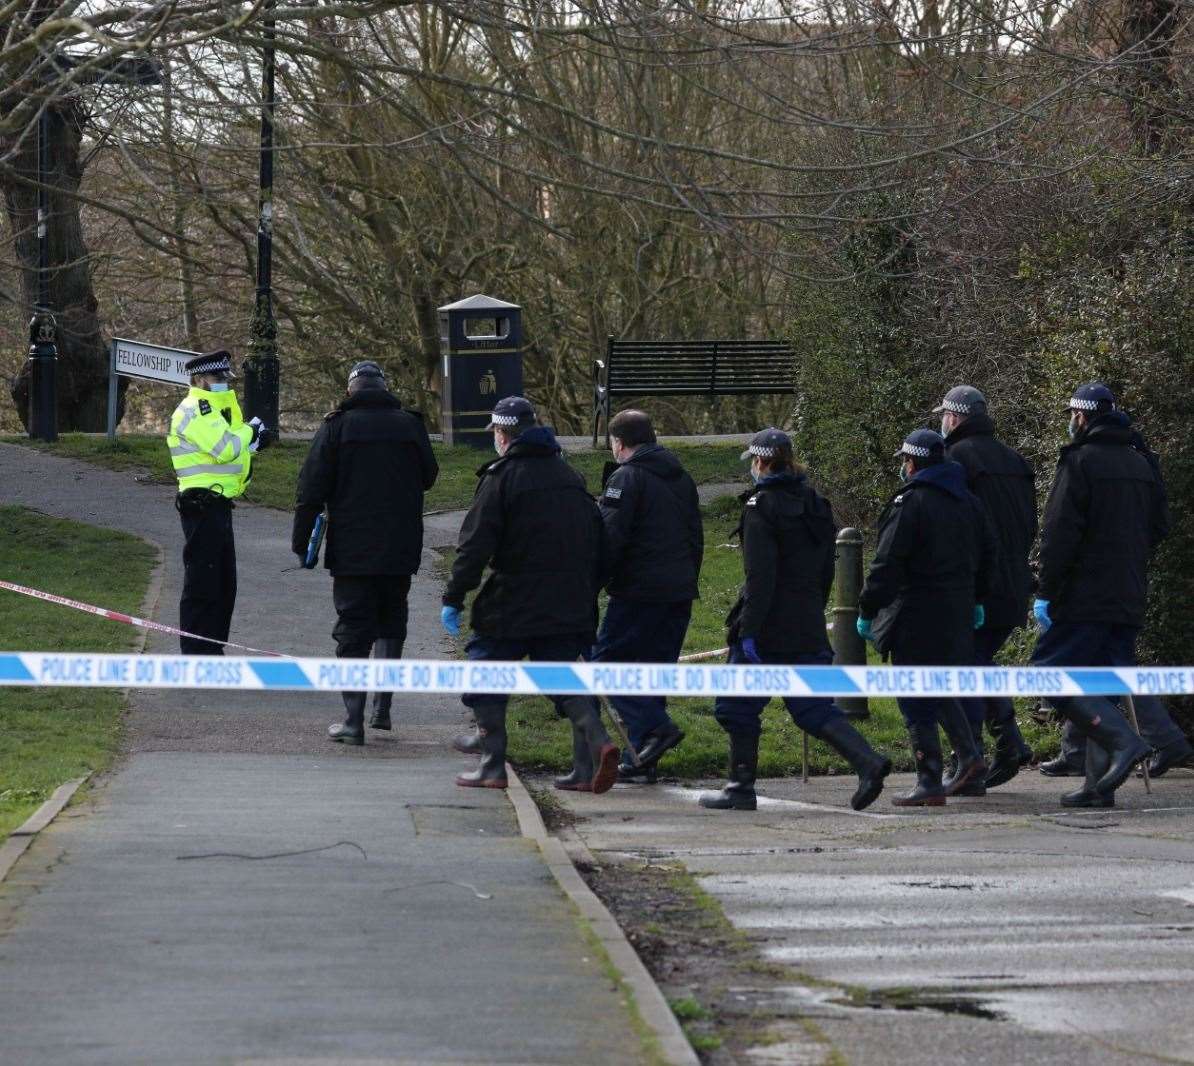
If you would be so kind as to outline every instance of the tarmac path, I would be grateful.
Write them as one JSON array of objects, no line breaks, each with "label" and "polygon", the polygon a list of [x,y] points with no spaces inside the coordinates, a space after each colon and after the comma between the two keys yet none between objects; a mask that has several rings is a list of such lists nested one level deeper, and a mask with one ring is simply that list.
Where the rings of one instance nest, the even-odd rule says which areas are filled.
[{"label": "tarmac path", "polygon": [[[127,756],[89,795],[43,832],[0,887],[0,1062],[17,1064],[278,1062],[461,1063],[637,1063],[641,1054],[623,1005],[534,846],[519,836],[511,807],[500,791],[457,789],[451,779],[470,761],[447,750],[444,741],[467,717],[452,697],[394,701],[395,734],[370,733],[365,748],[342,748],[324,740],[325,727],[343,715],[339,701],[324,694],[144,691],[132,694]],[[11,445],[0,445],[0,501],[142,536],[162,546],[165,568],[157,619],[176,625],[182,542],[171,487]],[[235,512],[240,588],[232,640],[291,654],[331,654],[333,612],[327,572],[291,571],[288,514],[246,505]],[[451,649],[438,624],[440,581],[427,565],[412,585],[409,656],[445,657]],[[452,542],[454,518],[429,519],[428,547]],[[172,638],[150,633],[147,651],[177,651]]]}]

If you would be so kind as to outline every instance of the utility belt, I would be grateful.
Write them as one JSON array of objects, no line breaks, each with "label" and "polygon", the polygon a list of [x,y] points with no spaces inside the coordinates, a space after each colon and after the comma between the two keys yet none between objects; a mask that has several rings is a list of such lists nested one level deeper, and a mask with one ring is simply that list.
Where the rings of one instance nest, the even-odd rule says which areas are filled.
[{"label": "utility belt", "polygon": [[175,502],[176,509],[180,514],[189,515],[200,514],[213,507],[219,507],[231,510],[235,507],[234,503],[220,492],[205,488],[191,488],[179,493],[176,497]]}]

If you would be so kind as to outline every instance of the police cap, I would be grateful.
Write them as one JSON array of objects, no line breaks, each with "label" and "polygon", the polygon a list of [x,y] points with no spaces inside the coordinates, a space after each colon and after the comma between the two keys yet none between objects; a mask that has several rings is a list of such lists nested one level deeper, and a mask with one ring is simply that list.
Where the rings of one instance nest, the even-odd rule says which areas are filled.
[{"label": "police cap", "polygon": [[192,358],[183,365],[187,373],[193,375],[215,373],[224,373],[231,377],[235,377],[231,362],[231,354],[225,350],[217,350]]},{"label": "police cap", "polygon": [[985,397],[978,389],[968,385],[959,385],[949,390],[939,405],[933,409],[933,414],[940,414],[946,412],[951,412],[966,416],[985,412],[987,408]]},{"label": "police cap", "polygon": [[385,377],[384,372],[380,365],[373,361],[359,361],[351,369],[348,378],[349,384],[358,378],[364,377],[377,378],[380,386],[385,386]]},{"label": "police cap", "polygon": [[1081,385],[1075,389],[1065,409],[1087,413],[1106,413],[1114,410],[1116,405],[1115,396],[1107,386],[1098,382],[1094,382]]},{"label": "police cap", "polygon": [[781,430],[774,428],[766,428],[756,433],[752,438],[746,451],[741,454],[740,458],[744,460],[752,456],[756,456],[767,459],[778,458],[791,460],[793,453],[793,446],[790,437]]},{"label": "police cap", "polygon": [[918,465],[929,465],[945,461],[945,440],[938,432],[928,429],[918,429],[908,435],[895,455],[896,458],[910,457],[917,461]]},{"label": "police cap", "polygon": [[495,406],[491,415],[491,420],[486,429],[498,428],[508,430],[529,426],[535,423],[536,416],[534,407],[528,400],[520,396],[511,396],[499,400]]}]

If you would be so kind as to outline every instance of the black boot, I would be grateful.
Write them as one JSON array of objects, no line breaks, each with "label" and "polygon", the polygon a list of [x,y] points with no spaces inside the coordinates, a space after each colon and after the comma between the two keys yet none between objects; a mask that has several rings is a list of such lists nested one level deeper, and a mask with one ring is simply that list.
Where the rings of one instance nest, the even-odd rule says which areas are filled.
[{"label": "black boot", "polygon": [[619,763],[617,770],[617,783],[653,785],[657,783],[658,778],[656,765],[645,766],[635,765],[628,756],[624,755],[623,761]]},{"label": "black boot", "polygon": [[957,773],[943,786],[945,795],[985,796],[983,783],[988,768],[982,757],[981,739],[974,738],[968,718],[962,704],[955,700],[941,700],[938,704],[938,718],[943,729],[953,745],[953,749],[957,754],[959,764]]},{"label": "black boot", "polygon": [[1191,745],[1184,739],[1180,742],[1171,744],[1162,749],[1155,751],[1147,763],[1148,772],[1151,778],[1158,778],[1162,776],[1170,769],[1184,762],[1191,754]]},{"label": "black boot", "polygon": [[1094,784],[1094,791],[1105,797],[1114,793],[1127,778],[1137,764],[1149,756],[1151,749],[1140,737],[1135,734],[1124,717],[1112,704],[1104,700],[1093,706],[1081,699],[1068,700],[1065,712],[1087,736],[1088,754],[1092,741],[1104,748],[1110,760],[1105,772]]},{"label": "black boot", "polygon": [[994,788],[1006,783],[1015,777],[1021,769],[1031,763],[1033,752],[1024,740],[1015,718],[1014,705],[1009,698],[990,699],[987,706],[993,710],[988,720],[991,733],[996,738],[995,753],[984,783],[986,788]]},{"label": "black boot", "polygon": [[482,758],[477,770],[456,776],[456,784],[463,787],[506,788],[508,784],[505,759],[507,738],[505,723],[506,710],[504,704],[480,704],[474,707]]},{"label": "black boot", "polygon": [[1054,777],[1084,776],[1084,770],[1080,769],[1068,758],[1063,755],[1042,763],[1037,768],[1042,775]]},{"label": "black boot", "polygon": [[[378,692],[373,695],[371,718],[368,723],[371,728],[388,731],[392,729],[391,715],[392,692]],[[382,638],[374,643],[374,657],[382,659],[400,659],[403,651],[403,641],[389,638]]]},{"label": "black boot", "polygon": [[587,739],[582,732],[573,727],[573,766],[569,775],[554,778],[554,787],[559,790],[592,792],[593,768],[592,754]]},{"label": "black boot", "polygon": [[851,799],[851,807],[855,810],[864,810],[881,794],[885,779],[892,770],[891,761],[875,752],[866,740],[844,716],[835,716],[827,721],[814,735],[828,744],[849,762],[859,779],[858,786]]},{"label": "black boot", "polygon": [[342,697],[346,707],[345,722],[334,724],[328,728],[328,736],[330,740],[348,745],[359,746],[364,744],[364,731],[363,720],[367,694],[363,692],[343,692]]},{"label": "black boot", "polygon": [[759,740],[757,736],[732,732],[729,736],[730,742],[730,765],[729,782],[720,792],[701,794],[699,804],[705,808],[719,810],[747,810],[752,811],[757,809],[757,797],[754,786],[756,782]]},{"label": "black boot", "polygon": [[892,800],[893,806],[905,807],[920,806],[943,806],[946,802],[946,796],[942,781],[942,753],[935,723],[921,723],[908,726],[912,743],[918,783],[907,796],[897,797]]},{"label": "black boot", "polygon": [[612,743],[601,719],[597,700],[591,697],[570,697],[561,701],[560,707],[571,722],[574,733],[574,745],[578,743],[577,734],[588,747],[592,769],[591,791],[596,794],[607,792],[613,785],[616,779],[620,750]]},{"label": "black boot", "polygon": [[1110,756],[1099,744],[1088,738],[1086,746],[1086,777],[1082,788],[1072,793],[1063,795],[1060,800],[1061,806],[1069,808],[1110,808],[1115,806],[1114,794],[1101,795],[1096,788],[1097,783],[1107,771],[1110,764]]},{"label": "black boot", "polygon": [[645,742],[638,754],[641,767],[654,767],[665,754],[680,744],[686,736],[670,718],[664,724],[649,731],[645,735]]}]

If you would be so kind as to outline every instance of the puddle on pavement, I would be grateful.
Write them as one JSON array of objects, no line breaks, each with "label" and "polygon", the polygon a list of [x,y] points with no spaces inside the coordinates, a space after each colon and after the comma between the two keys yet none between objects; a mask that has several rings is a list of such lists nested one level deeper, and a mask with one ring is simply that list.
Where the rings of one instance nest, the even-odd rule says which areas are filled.
[{"label": "puddle on pavement", "polygon": [[1006,1014],[985,1005],[986,1001],[975,997],[942,995],[935,993],[900,990],[893,990],[889,992],[879,991],[868,992],[865,996],[840,998],[827,1000],[831,1004],[874,1010],[919,1011],[956,1015],[999,1021],[1008,1019]]}]

